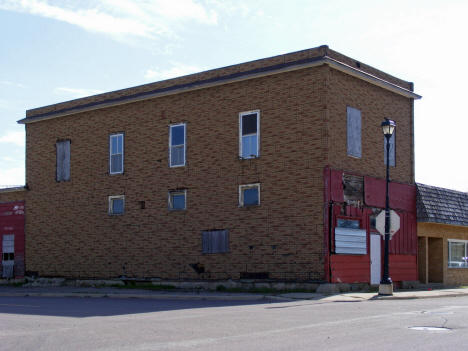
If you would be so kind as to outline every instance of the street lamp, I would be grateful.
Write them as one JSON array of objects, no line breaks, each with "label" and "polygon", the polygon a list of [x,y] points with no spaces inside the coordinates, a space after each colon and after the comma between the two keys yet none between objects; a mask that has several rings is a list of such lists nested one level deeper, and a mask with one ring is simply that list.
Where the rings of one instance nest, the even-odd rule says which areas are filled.
[{"label": "street lamp", "polygon": [[386,139],[386,197],[385,220],[385,237],[384,258],[383,277],[381,280],[379,287],[379,295],[393,295],[393,286],[391,278],[389,276],[389,250],[390,228],[390,221],[389,198],[389,166],[390,144],[390,139],[396,127],[395,121],[386,118],[381,125],[382,130]]}]

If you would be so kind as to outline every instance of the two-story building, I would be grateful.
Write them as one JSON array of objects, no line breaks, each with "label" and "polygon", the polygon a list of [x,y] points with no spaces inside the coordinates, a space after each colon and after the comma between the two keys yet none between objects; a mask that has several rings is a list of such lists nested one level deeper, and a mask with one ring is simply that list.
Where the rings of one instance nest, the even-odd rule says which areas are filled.
[{"label": "two-story building", "polygon": [[21,122],[26,128],[26,271],[44,276],[87,277],[131,277],[173,279],[266,279],[325,282],[374,283],[380,280],[381,235],[374,235],[373,217],[384,207],[385,189],[384,137],[379,126],[385,117],[396,120],[397,130],[391,141],[391,205],[402,217],[401,230],[391,239],[390,274],[394,281],[417,280],[417,248],[414,173],[413,102],[421,97],[413,92],[413,85],[334,51],[325,46],[315,48],[29,110]]}]

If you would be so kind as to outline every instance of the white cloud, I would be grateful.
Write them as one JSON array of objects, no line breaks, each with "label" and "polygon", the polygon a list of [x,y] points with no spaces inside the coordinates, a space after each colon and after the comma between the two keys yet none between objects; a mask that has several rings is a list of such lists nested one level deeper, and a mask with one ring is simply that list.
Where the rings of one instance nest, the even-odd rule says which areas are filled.
[{"label": "white cloud", "polygon": [[160,71],[156,70],[147,70],[145,78],[149,79],[158,80],[163,80],[182,76],[203,71],[203,69],[199,67],[195,66],[187,65],[173,62],[173,67],[170,69]]},{"label": "white cloud", "polygon": [[25,135],[24,131],[7,131],[5,135],[0,136],[0,143],[11,143],[20,146],[24,146],[25,144]]},{"label": "white cloud", "polygon": [[18,87],[23,88],[27,87],[24,85],[19,83],[15,83],[7,81],[0,81],[0,84],[4,85]]},{"label": "white cloud", "polygon": [[172,28],[180,22],[195,21],[207,25],[217,25],[218,15],[214,9],[207,9],[202,5],[192,0],[101,0],[72,2],[60,0],[53,1],[39,0],[8,0],[0,2],[0,9],[32,14],[65,22],[82,27],[86,30],[108,34],[121,39],[128,36],[154,40],[162,36],[174,36]]},{"label": "white cloud", "polygon": [[104,92],[99,90],[85,89],[78,89],[62,87],[58,87],[54,89],[54,93],[62,94],[66,94],[74,98],[80,98],[103,93]]},{"label": "white cloud", "polygon": [[12,167],[10,168],[0,167],[0,189],[1,187],[10,186],[20,186],[25,184],[25,170],[24,166],[22,167]]}]

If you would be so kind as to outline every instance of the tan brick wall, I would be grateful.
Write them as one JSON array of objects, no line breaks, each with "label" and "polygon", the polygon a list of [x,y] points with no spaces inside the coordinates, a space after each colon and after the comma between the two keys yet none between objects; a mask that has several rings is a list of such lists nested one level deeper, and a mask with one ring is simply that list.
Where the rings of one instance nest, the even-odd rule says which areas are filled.
[{"label": "tan brick wall", "polygon": [[11,191],[5,191],[5,189],[0,189],[0,203],[5,202],[9,202],[24,201],[26,192],[25,190]]},{"label": "tan brick wall", "polygon": [[[329,68],[325,65],[183,93],[27,124],[26,167],[28,184],[26,229],[27,271],[38,271],[41,275],[79,277],[155,277],[177,279],[239,279],[241,272],[257,273],[270,272],[270,278],[292,280],[324,280],[323,170],[327,165],[344,171],[379,177],[384,177],[382,134],[380,124],[384,117],[398,115],[398,137],[397,166],[391,177],[400,182],[412,182],[412,164],[404,165],[411,157],[412,135],[409,131],[412,101]],[[239,112],[260,109],[260,159],[239,161]],[[362,109],[363,121],[363,158],[357,161],[346,156],[346,105]],[[187,166],[168,168],[168,125],[178,122],[187,122]],[[206,76],[226,75],[244,70],[325,54],[324,47],[201,73]],[[125,132],[125,174],[108,175],[109,133]],[[201,254],[201,230],[228,229],[230,253]],[[56,153],[55,144],[58,139],[71,139],[71,181],[55,182]],[[238,208],[238,185],[261,182],[261,207]],[[187,188],[187,211],[167,212],[168,189]],[[125,195],[125,216],[108,216],[109,195]],[[27,114],[40,113],[102,99],[98,96],[34,110]],[[116,95],[163,86],[165,81],[120,92]],[[189,264],[205,264],[205,274],[197,274]],[[194,75],[170,80],[172,85],[194,79]],[[364,128],[368,124],[376,124],[375,132]],[[146,201],[146,209],[139,209],[138,201]]]},{"label": "tan brick wall", "polygon": [[[412,112],[413,100],[406,98],[331,68],[328,71],[328,81],[329,93],[327,97],[329,135],[328,133],[329,155],[328,164],[333,168],[379,178],[386,179],[386,167],[384,161],[384,136],[382,132],[381,125],[385,118],[394,119],[397,125],[396,132],[396,167],[390,167],[390,175],[391,179],[398,182],[414,184],[413,143],[413,131]],[[347,156],[347,106],[361,110],[361,123],[362,157],[358,158]]]},{"label": "tan brick wall", "polygon": [[[451,286],[468,285],[468,269],[464,268],[448,268],[448,239],[468,240],[468,227],[448,225],[433,223],[426,223],[418,222],[418,236],[421,237],[436,238],[440,238],[442,246],[441,251],[441,255],[438,256],[438,267],[432,267],[436,270],[441,268],[443,271],[443,284]],[[431,247],[429,246],[429,256],[433,255],[434,253],[430,251]],[[435,253],[437,257],[437,250]]]},{"label": "tan brick wall", "polygon": [[[240,272],[270,272],[272,279],[323,279],[323,175],[325,149],[324,100],[324,68],[320,67],[124,105],[27,125],[27,181],[31,189],[28,195],[27,239],[28,271],[38,271],[42,275],[104,277],[124,275],[132,277],[238,279]],[[238,112],[261,109],[261,157],[255,160],[238,161]],[[168,168],[168,124],[187,121],[187,167]],[[108,175],[108,135],[115,132],[125,132],[125,173],[121,175]],[[229,229],[230,253],[201,255],[201,230]],[[55,141],[64,138],[71,139],[71,181],[55,183]],[[238,185],[261,182],[261,207],[238,208]],[[187,188],[187,212],[167,212],[167,191],[175,188]],[[108,195],[126,195],[126,213],[122,216],[108,216]],[[203,263],[207,273],[199,276],[189,264]],[[146,201],[146,209],[140,210],[136,201]]]}]

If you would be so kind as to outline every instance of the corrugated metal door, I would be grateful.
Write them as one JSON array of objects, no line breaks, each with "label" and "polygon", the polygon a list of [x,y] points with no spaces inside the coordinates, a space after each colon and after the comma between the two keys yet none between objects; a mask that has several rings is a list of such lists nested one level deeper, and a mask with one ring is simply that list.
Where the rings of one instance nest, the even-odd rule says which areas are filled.
[{"label": "corrugated metal door", "polygon": [[371,244],[370,247],[371,269],[371,284],[379,284],[381,279],[381,234],[371,234],[370,237]]}]

